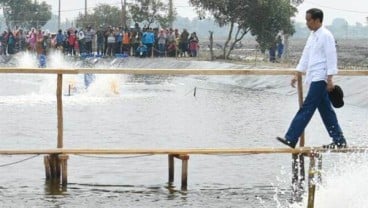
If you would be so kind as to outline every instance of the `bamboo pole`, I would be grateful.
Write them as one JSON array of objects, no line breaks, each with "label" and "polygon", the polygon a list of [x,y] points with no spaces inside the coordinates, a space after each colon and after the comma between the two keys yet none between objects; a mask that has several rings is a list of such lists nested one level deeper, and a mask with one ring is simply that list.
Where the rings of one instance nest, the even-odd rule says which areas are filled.
[{"label": "bamboo pole", "polygon": [[300,190],[299,175],[299,165],[298,161],[299,157],[298,154],[292,154],[292,167],[291,165],[292,171],[292,178],[291,182],[292,186],[291,185],[292,193],[292,200],[295,201],[299,201],[301,194]]},{"label": "bamboo pole", "polygon": [[62,186],[66,186],[68,181],[67,176],[68,176],[67,173],[67,161],[69,158],[69,156],[64,154],[60,154],[58,158],[60,162],[61,170],[62,182]]},{"label": "bamboo pole", "polygon": [[317,168],[318,166],[318,171],[317,175],[318,179],[317,177],[318,181],[317,179],[318,184],[321,184],[322,182],[322,161],[323,157],[322,159],[322,154],[318,154],[318,164]]},{"label": "bamboo pole", "polygon": [[51,172],[50,161],[50,157],[49,155],[45,155],[44,158],[45,174],[46,180],[50,180],[51,178]]},{"label": "bamboo pole", "polygon": [[63,76],[62,74],[58,74],[57,77],[57,89],[56,93],[57,99],[57,126],[58,130],[57,141],[57,148],[63,148],[63,113],[62,94],[62,76]]},{"label": "bamboo pole", "polygon": [[49,157],[50,155],[49,159],[50,163],[49,162],[50,166],[50,171],[51,175],[50,179],[53,180],[59,180],[60,178],[60,165],[59,161],[58,156],[57,154],[50,154]]},{"label": "bamboo pole", "polygon": [[[297,78],[298,82],[298,97],[299,107],[301,108],[303,104],[303,84],[302,73],[298,72]],[[299,179],[300,187],[302,184],[305,180],[305,178],[304,155],[299,154],[299,171],[300,169]],[[299,144],[301,148],[305,146],[305,133],[303,132],[301,136]]]},{"label": "bamboo pole", "polygon": [[[186,69],[163,69],[141,68],[117,68],[113,69],[99,68],[87,69],[79,68],[71,69],[35,68],[9,68],[0,67],[0,73],[9,73],[42,74],[84,74],[88,73],[97,74],[126,74],[163,75],[294,75],[296,70],[291,68],[281,69],[272,68],[266,69],[202,69],[198,68]],[[368,76],[368,70],[340,70],[338,75],[347,76]]]},{"label": "bamboo pole", "polygon": [[[305,180],[304,157],[303,154],[293,154],[292,157],[292,183],[293,197],[291,197],[295,200],[299,200],[301,197],[303,189],[303,185]],[[297,82],[298,99],[299,107],[301,108],[303,104],[303,90],[302,77],[302,73],[298,72],[296,72]],[[304,147],[305,142],[304,131],[301,136],[299,141],[299,145],[300,147]]]},{"label": "bamboo pole", "polygon": [[[297,72],[297,83],[298,95],[298,99],[299,107],[301,108],[303,104],[303,87],[302,78],[302,74],[301,72]],[[305,139],[304,132],[303,132],[300,139],[299,143],[300,147],[304,147],[305,143]]]},{"label": "bamboo pole", "polygon": [[305,181],[305,158],[303,154],[298,154],[299,158],[299,186],[302,190],[303,189],[303,185]]},{"label": "bamboo pole", "polygon": [[268,147],[256,148],[258,147],[250,148],[198,148],[190,149],[192,148],[184,149],[136,149],[110,148],[106,149],[102,148],[92,148],[88,149],[78,148],[70,149],[72,148],[39,149],[0,149],[0,155],[18,155],[41,154],[74,154],[97,155],[166,155],[170,154],[177,155],[187,155],[191,154],[200,155],[210,155],[243,154],[304,154],[308,155],[314,152],[322,153],[326,152],[337,153],[364,153],[368,150],[368,146],[364,146],[360,147],[356,146],[349,146],[348,148],[336,149],[325,149],[321,147],[312,147],[294,148],[296,149],[288,148],[280,148]]},{"label": "bamboo pole", "polygon": [[168,163],[169,167],[168,171],[169,169],[168,176],[169,177],[168,180],[169,184],[173,183],[174,181],[174,155],[170,154],[168,156]]},{"label": "bamboo pole", "polygon": [[182,171],[181,188],[182,190],[186,190],[187,189],[188,179],[188,165],[189,155],[181,155],[180,158],[182,161]]},{"label": "bamboo pole", "polygon": [[314,208],[314,202],[316,186],[314,179],[316,170],[315,165],[315,156],[312,154],[310,157],[309,175],[308,179],[309,177],[308,183],[309,181],[308,190],[308,203],[307,208]]}]

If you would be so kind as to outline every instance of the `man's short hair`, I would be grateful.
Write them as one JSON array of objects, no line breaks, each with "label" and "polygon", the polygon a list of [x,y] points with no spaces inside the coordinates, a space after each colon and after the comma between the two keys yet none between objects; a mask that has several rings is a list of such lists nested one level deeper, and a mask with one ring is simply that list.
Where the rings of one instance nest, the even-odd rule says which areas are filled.
[{"label": "man's short hair", "polygon": [[323,11],[320,9],[316,8],[312,8],[312,9],[307,10],[307,12],[305,12],[311,14],[311,17],[313,20],[320,19],[321,24],[323,21]]}]

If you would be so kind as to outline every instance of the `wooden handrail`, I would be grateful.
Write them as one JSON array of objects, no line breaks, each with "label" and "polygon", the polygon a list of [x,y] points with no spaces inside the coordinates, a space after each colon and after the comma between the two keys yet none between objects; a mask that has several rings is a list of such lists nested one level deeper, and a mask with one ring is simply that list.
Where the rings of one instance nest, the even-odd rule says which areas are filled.
[{"label": "wooden handrail", "polygon": [[[162,75],[292,75],[295,73],[295,69],[229,69],[166,69],[130,68],[106,69],[102,68],[84,69],[80,68],[68,69],[42,68],[44,69],[36,68],[12,68],[0,68],[0,73],[11,73],[42,74],[84,74],[88,73],[97,74],[127,74]],[[368,76],[368,70],[340,70],[338,75],[351,76]]]},{"label": "wooden handrail", "polygon": [[187,155],[191,154],[204,155],[208,155],[245,154],[302,154],[323,153],[327,152],[340,153],[355,153],[364,152],[368,151],[368,146],[366,147],[353,147],[338,149],[325,149],[321,147],[304,147],[292,149],[290,148],[280,148],[268,147],[256,148],[258,147],[250,148],[198,148],[176,149],[137,149],[131,148],[127,149],[109,148],[86,149],[76,148],[66,148],[44,149],[0,149],[0,155],[16,155],[39,154],[77,154],[102,155],[100,154],[109,155],[168,155]]}]

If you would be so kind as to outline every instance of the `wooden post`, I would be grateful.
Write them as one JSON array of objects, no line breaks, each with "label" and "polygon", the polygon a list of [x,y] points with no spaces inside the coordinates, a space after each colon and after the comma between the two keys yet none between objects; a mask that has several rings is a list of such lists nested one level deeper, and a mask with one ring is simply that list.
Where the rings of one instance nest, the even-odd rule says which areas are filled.
[{"label": "wooden post", "polygon": [[174,180],[174,157],[179,159],[182,160],[182,166],[181,183],[181,188],[182,190],[186,190],[187,188],[188,170],[188,165],[189,155],[185,155],[169,154],[169,183],[173,182]]},{"label": "wooden post", "polygon": [[315,155],[313,154],[311,154],[310,159],[309,173],[308,182],[308,203],[307,208],[314,208],[314,204],[315,192],[316,186],[314,178],[316,170],[315,165]]},{"label": "wooden post", "polygon": [[322,171],[321,173],[322,169],[322,154],[318,154],[318,167],[317,178],[318,176],[317,180],[320,185],[322,182]]},{"label": "wooden post", "polygon": [[45,173],[46,180],[50,180],[51,178],[51,172],[50,161],[50,157],[49,155],[45,155],[44,157]]},{"label": "wooden post", "polygon": [[[67,170],[66,167],[66,161],[65,157],[60,156],[65,159],[61,162],[60,157],[58,154],[52,154],[44,156],[45,173],[46,179],[47,181],[52,180],[60,180],[61,174],[61,166],[63,166],[62,171]],[[56,91],[57,101],[57,125],[58,129],[57,140],[57,148],[63,148],[63,118],[62,97],[62,74],[57,74],[57,87]],[[63,172],[63,176],[64,178],[64,174]],[[66,173],[65,176],[67,176]]]},{"label": "wooden post", "polygon": [[305,162],[304,155],[302,154],[300,154],[298,155],[299,159],[299,184],[302,189],[303,187],[303,186],[305,179],[305,164],[304,166]]},{"label": "wooden post", "polygon": [[[303,87],[302,74],[301,72],[297,72],[297,81],[298,97],[299,107],[302,107],[303,103]],[[300,141],[299,140],[300,147],[304,147],[305,143],[305,138],[304,131],[301,136]]]},{"label": "wooden post", "polygon": [[295,201],[300,201],[301,199],[301,188],[302,188],[300,183],[299,172],[299,154],[292,154],[292,191],[292,200]]},{"label": "wooden post", "polygon": [[57,141],[57,148],[63,148],[63,115],[62,96],[62,74],[58,74],[57,77],[57,88],[56,92],[57,100],[57,126],[58,130]]},{"label": "wooden post", "polygon": [[[303,190],[303,186],[305,179],[304,157],[304,155],[302,154],[293,154],[292,159],[292,185],[293,189],[294,199],[299,200],[302,192]],[[302,107],[303,103],[303,90],[302,77],[302,73],[298,72],[297,73],[297,79],[298,99],[299,107]],[[304,147],[305,141],[304,131],[300,138],[299,143],[300,147]]]},{"label": "wooden post", "polygon": [[210,35],[209,39],[210,43],[209,45],[210,51],[210,60],[212,61],[216,60],[215,59],[213,48],[213,33],[214,33],[213,31],[209,31]]},{"label": "wooden post", "polygon": [[182,174],[181,187],[184,191],[185,190],[187,189],[187,185],[188,171],[188,165],[189,155],[183,155],[179,157],[182,159]]},{"label": "wooden post", "polygon": [[[302,107],[303,103],[303,86],[302,73],[300,72],[297,73],[298,89],[298,97],[299,107]],[[304,156],[303,154],[299,154],[299,169],[300,173],[299,175],[300,177],[299,182],[300,184],[298,185],[302,186],[305,180],[305,175],[304,160]],[[299,143],[300,147],[304,147],[305,145],[305,136],[304,132],[303,132],[300,138],[300,142]]]},{"label": "wooden post", "polygon": [[60,170],[60,164],[59,159],[57,154],[51,154],[49,155],[50,167],[50,172],[51,178],[50,178],[51,180],[56,179],[58,179],[59,180],[61,175]]},{"label": "wooden post", "polygon": [[67,161],[69,158],[69,156],[65,154],[61,154],[60,156],[59,154],[59,158],[61,167],[62,182],[62,186],[66,186],[67,184]]},{"label": "wooden post", "polygon": [[61,184],[64,186],[68,185],[67,184],[67,161],[69,157],[68,155],[64,154],[49,154],[51,155],[46,155],[44,158],[46,181],[50,181],[53,183],[60,183],[60,177],[61,179]]},{"label": "wooden post", "polygon": [[169,179],[168,180],[169,184],[173,183],[174,181],[174,155],[170,154],[168,156],[169,171],[168,175]]},{"label": "wooden post", "polygon": [[52,154],[44,156],[44,160],[45,170],[46,179],[47,181],[49,180],[60,179],[60,171],[59,162],[57,154]]}]

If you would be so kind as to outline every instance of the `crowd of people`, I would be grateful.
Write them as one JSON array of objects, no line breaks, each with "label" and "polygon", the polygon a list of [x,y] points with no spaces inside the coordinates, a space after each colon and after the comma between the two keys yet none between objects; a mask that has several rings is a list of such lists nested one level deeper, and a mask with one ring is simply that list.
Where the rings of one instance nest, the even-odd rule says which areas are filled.
[{"label": "crowd of people", "polygon": [[133,28],[114,27],[110,26],[101,26],[95,29],[90,25],[79,30],[73,27],[64,31],[59,29],[57,33],[51,33],[46,30],[32,28],[28,32],[17,27],[13,30],[4,31],[0,37],[0,55],[13,54],[17,52],[26,50],[34,52],[39,55],[46,54],[51,50],[59,50],[68,55],[75,56],[83,54],[93,55],[103,57],[115,56],[117,54],[124,54],[129,56],[148,57],[184,57],[186,56],[197,57],[199,48],[199,40],[195,32],[190,33],[184,28],[180,33],[178,29],[169,28],[165,29],[151,28],[145,28],[141,29],[137,23]]}]

